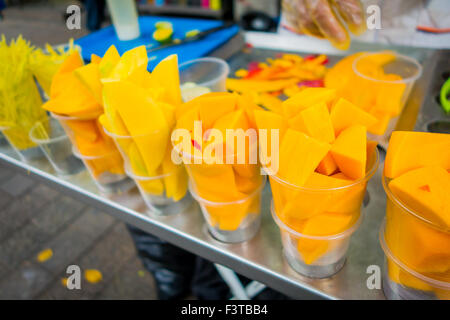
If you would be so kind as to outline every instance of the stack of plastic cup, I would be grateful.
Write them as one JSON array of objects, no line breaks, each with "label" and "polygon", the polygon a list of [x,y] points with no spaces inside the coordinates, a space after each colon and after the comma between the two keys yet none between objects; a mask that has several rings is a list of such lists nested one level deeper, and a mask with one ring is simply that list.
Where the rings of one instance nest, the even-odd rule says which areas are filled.
[{"label": "stack of plastic cup", "polygon": [[59,121],[73,144],[73,151],[76,157],[82,160],[99,189],[103,192],[112,193],[127,191],[134,185],[125,172],[123,160],[112,139],[105,134],[96,117],[84,118],[68,117],[52,114],[52,116]]},{"label": "stack of plastic cup", "polygon": [[105,133],[113,139],[117,146],[125,162],[125,167],[127,175],[134,180],[147,206],[151,213],[162,216],[170,215],[180,213],[190,204],[192,200],[186,192],[178,196],[182,197],[176,201],[172,198],[177,198],[178,194],[168,194],[167,185],[172,188],[172,193],[182,192],[187,190],[187,176],[183,165],[168,164],[170,171],[166,172],[156,172],[150,175],[147,171],[146,164],[141,155],[139,148],[135,142],[138,141],[147,147],[160,140],[164,137],[158,132],[146,135],[142,135],[137,137],[129,136],[124,136],[111,133],[104,128]]},{"label": "stack of plastic cup", "polygon": [[348,185],[337,188],[307,188],[294,185],[275,175],[269,175],[273,196],[272,215],[281,232],[284,255],[293,269],[305,276],[315,278],[326,278],[338,272],[344,265],[351,235],[355,232],[362,223],[363,217],[361,210],[367,184],[378,168],[378,152],[377,160],[373,162],[372,166],[367,172],[365,177],[356,181],[350,181]]},{"label": "stack of plastic cup", "polygon": [[31,140],[39,146],[50,163],[58,175],[65,176],[75,174],[84,169],[82,162],[73,155],[72,149],[72,145],[67,135],[56,119],[49,118],[41,122],[37,122],[30,131],[29,135]]},{"label": "stack of plastic cup", "polygon": [[437,299],[450,300],[450,230],[422,217],[420,213],[410,208],[398,199],[390,189],[388,179],[383,176],[383,184],[387,197],[386,220],[383,224],[380,231],[380,242],[386,257],[386,266],[384,278],[384,291],[387,298],[392,299]]},{"label": "stack of plastic cup", "polygon": [[[217,163],[207,164],[201,158],[199,162],[195,155],[180,152],[189,176],[189,189],[192,196],[196,199],[200,206],[210,232],[215,238],[223,242],[234,243],[246,241],[254,237],[260,228],[261,220],[261,195],[267,178],[261,174],[260,167],[256,164],[237,164]],[[234,186],[227,185],[227,181],[216,180],[222,175],[229,177],[233,176],[233,180]],[[235,172],[241,169],[251,174],[246,177],[240,176],[239,181],[235,179]],[[236,194],[231,190],[237,190],[238,187],[245,188],[245,192],[239,192]],[[223,185],[217,185],[217,182],[223,182]]]},{"label": "stack of plastic cup", "polygon": [[[31,140],[29,136],[29,132],[30,128],[12,127],[0,127],[0,130],[8,143],[20,158],[23,162],[31,162],[35,160],[38,160],[44,157],[43,153],[37,144]],[[46,117],[42,121],[46,122]]]},{"label": "stack of plastic cup", "polygon": [[197,97],[210,92],[226,92],[226,80],[230,71],[228,64],[222,59],[211,57],[207,57],[189,61],[184,63],[179,66],[180,72],[180,80],[182,91],[183,100],[187,102]]}]

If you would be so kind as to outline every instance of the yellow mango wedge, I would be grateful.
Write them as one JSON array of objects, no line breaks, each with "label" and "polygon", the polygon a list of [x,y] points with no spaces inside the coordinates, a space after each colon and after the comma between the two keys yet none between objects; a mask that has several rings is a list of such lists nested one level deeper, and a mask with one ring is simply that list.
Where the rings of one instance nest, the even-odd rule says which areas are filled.
[{"label": "yellow mango wedge", "polygon": [[[162,163],[166,149],[169,137],[169,129],[168,124],[163,112],[144,90],[126,81],[110,82],[104,84],[104,91],[105,99],[110,105],[112,109],[117,111],[128,131],[133,138],[138,148],[146,166],[148,172],[154,172]],[[131,111],[128,106],[134,106]],[[151,123],[147,119],[152,119]],[[133,91],[132,95],[128,94]]]},{"label": "yellow mango wedge", "polygon": [[166,58],[159,63],[153,70],[151,75],[154,82],[164,89],[164,93],[161,98],[162,101],[173,105],[177,107],[182,103],[181,91],[180,86],[180,81],[178,67],[178,59],[177,55],[171,55]]}]

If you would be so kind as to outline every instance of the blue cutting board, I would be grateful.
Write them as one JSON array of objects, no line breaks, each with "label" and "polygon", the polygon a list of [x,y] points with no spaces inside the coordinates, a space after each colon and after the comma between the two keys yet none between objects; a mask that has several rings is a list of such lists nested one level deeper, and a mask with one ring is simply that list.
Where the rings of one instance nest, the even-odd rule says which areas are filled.
[{"label": "blue cutting board", "polygon": [[[158,44],[152,37],[155,27],[155,23],[159,21],[168,21],[172,23],[174,30],[174,39],[184,39],[186,32],[195,29],[202,31],[222,25],[224,23],[219,21],[199,19],[148,16],[139,18],[141,37],[137,39],[129,41],[120,41],[117,37],[114,28],[111,26],[92,33],[75,41],[82,49],[82,56],[85,61],[90,61],[92,53],[102,57],[106,51],[111,45],[115,45],[121,55],[126,51],[141,45],[147,45],[151,44],[157,46]],[[156,51],[149,53],[149,70],[151,70],[163,59],[169,55],[174,54],[178,54],[180,64],[187,61],[205,56],[221,46],[238,33],[240,27],[236,26],[231,27],[214,33],[201,40]]]}]

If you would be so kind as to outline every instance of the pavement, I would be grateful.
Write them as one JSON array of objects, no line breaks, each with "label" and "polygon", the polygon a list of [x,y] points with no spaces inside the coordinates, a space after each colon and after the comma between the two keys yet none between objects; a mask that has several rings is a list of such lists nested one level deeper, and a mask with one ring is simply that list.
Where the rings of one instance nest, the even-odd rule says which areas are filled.
[{"label": "pavement", "polygon": [[[153,278],[144,268],[137,256],[133,242],[124,224],[108,215],[33,180],[26,175],[20,174],[0,165],[0,299],[156,299],[156,291]],[[37,46],[42,46],[47,42],[53,45],[67,42],[71,38],[77,38],[88,33],[86,29],[68,31],[63,16],[69,2],[63,1],[8,1],[23,5],[9,7],[3,12],[4,17],[0,22],[0,34],[5,34],[8,40],[21,34]],[[62,280],[68,277],[66,270],[69,265],[78,265],[82,272],[92,269],[100,271],[103,279],[96,283],[91,283],[83,277],[80,290],[69,290]],[[50,259],[40,262],[37,254],[50,248],[53,254]]]}]

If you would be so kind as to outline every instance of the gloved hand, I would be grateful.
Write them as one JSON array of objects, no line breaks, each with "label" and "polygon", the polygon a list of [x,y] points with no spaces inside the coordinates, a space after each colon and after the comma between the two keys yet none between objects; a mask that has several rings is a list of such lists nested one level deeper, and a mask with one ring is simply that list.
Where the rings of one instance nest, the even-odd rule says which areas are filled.
[{"label": "gloved hand", "polygon": [[[336,48],[344,50],[348,48],[350,44],[350,36],[344,24],[345,23],[350,31],[356,35],[362,34],[366,29],[365,16],[362,4],[359,0],[283,0],[283,8],[286,18],[291,25],[299,31],[305,34],[321,38],[327,38]],[[337,10],[339,17],[335,14]]]}]

